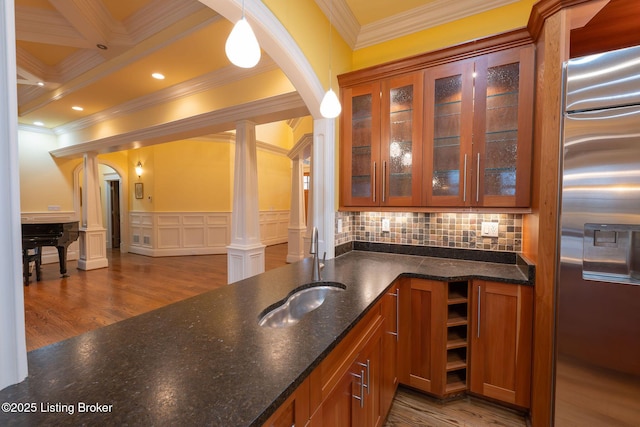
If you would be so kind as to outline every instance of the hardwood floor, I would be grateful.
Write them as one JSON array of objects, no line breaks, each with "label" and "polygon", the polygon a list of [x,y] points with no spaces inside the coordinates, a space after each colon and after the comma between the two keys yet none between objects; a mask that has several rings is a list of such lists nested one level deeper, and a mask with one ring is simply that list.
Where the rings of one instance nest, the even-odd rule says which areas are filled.
[{"label": "hardwood floor", "polygon": [[527,425],[524,416],[514,411],[473,398],[467,397],[443,403],[415,391],[401,387],[398,391],[384,427],[482,427],[486,426],[497,427],[523,427]]},{"label": "hardwood floor", "polygon": [[[89,271],[77,270],[77,261],[68,262],[69,278],[59,278],[58,264],[49,264],[42,266],[43,280],[24,287],[27,350],[35,349],[160,307],[226,285],[227,281],[227,255],[215,255],[155,258],[132,254],[121,254],[118,250],[109,252],[109,268]],[[515,412],[472,399],[464,399],[443,403],[411,390],[400,388],[385,424],[386,427],[440,427],[461,426],[476,427],[487,426],[522,427],[526,425],[523,417]],[[287,244],[268,246],[265,252],[265,268],[269,270],[286,264]]]},{"label": "hardwood floor", "polygon": [[[24,287],[26,337],[27,349],[31,350],[78,335],[85,332],[194,296],[227,284],[227,255],[211,255],[153,258],[114,250],[109,252],[109,268],[87,271],[77,270],[77,261],[68,261],[69,278],[60,278],[58,263],[42,265],[42,281],[36,282],[33,274],[31,284]],[[265,268],[269,270],[286,264],[287,244],[268,246],[265,252]]]}]

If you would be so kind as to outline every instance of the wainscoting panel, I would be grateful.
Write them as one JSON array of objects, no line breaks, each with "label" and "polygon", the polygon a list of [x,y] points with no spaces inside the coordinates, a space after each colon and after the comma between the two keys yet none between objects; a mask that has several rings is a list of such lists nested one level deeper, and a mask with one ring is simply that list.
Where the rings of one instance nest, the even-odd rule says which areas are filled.
[{"label": "wainscoting panel", "polygon": [[[154,257],[207,254],[225,254],[231,239],[231,212],[158,212],[154,213],[138,212],[130,212],[130,219],[131,245],[130,252]],[[289,211],[266,211],[260,213],[260,222],[261,240],[263,244],[270,245],[288,242],[288,231]]]},{"label": "wainscoting panel", "polygon": [[289,211],[265,211],[260,213],[260,232],[262,244],[269,245],[283,243],[287,242],[288,238]]}]

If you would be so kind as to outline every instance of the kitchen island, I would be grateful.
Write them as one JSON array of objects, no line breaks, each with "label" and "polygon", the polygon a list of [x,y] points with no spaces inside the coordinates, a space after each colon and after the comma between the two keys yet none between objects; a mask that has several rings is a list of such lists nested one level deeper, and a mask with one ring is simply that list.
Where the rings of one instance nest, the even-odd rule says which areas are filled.
[{"label": "kitchen island", "polygon": [[203,425],[238,426],[261,425],[309,375],[381,297],[394,280],[403,275],[438,280],[460,280],[481,279],[520,284],[533,284],[532,267],[517,257],[518,262],[492,262],[359,251],[352,251],[327,262],[322,274],[322,280],[344,283],[346,290],[328,295],[321,306],[304,316],[294,325],[283,328],[259,327],[258,318],[265,309],[282,300],[301,285],[311,281],[311,260],[307,259],[164,307],[28,353],[29,377],[23,382],[0,391],[0,402],[4,404],[0,419],[1,425]]}]

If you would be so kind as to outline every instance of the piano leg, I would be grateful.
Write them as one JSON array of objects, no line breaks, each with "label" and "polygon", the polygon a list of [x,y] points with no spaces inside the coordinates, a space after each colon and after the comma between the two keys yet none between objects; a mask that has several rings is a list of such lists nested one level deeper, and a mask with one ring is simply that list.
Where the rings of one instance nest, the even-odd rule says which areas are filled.
[{"label": "piano leg", "polygon": [[23,249],[23,271],[24,281],[26,286],[29,286],[30,280],[30,275],[29,268],[30,260],[29,256],[28,249]]},{"label": "piano leg", "polygon": [[57,246],[58,254],[59,255],[60,273],[62,277],[68,277],[67,273],[66,262],[66,258],[67,252],[66,247],[62,246]]},{"label": "piano leg", "polygon": [[37,281],[41,281],[42,277],[41,265],[42,253],[42,247],[36,247],[35,250],[35,255],[36,255],[34,259],[35,261],[36,279]]}]

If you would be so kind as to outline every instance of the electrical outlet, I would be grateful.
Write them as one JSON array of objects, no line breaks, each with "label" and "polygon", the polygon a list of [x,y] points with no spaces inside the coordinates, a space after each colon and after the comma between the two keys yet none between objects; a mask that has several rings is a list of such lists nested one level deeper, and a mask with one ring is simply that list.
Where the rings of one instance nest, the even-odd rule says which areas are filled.
[{"label": "electrical outlet", "polygon": [[497,222],[482,222],[481,232],[481,236],[486,237],[498,237],[499,232],[498,231],[499,227],[499,223]]},{"label": "electrical outlet", "polygon": [[390,232],[390,220],[387,218],[383,218],[382,221],[382,232]]},{"label": "electrical outlet", "polygon": [[342,233],[343,231],[343,224],[342,219],[338,219],[337,224],[337,231],[338,233]]}]

